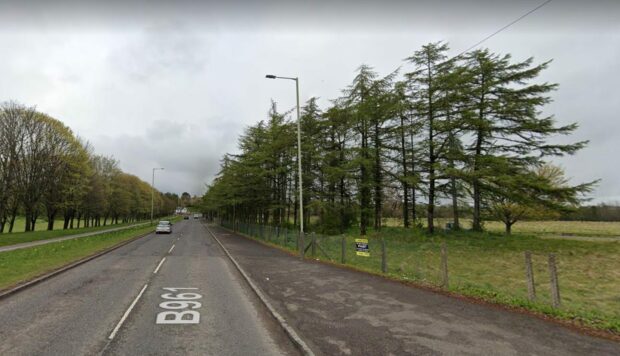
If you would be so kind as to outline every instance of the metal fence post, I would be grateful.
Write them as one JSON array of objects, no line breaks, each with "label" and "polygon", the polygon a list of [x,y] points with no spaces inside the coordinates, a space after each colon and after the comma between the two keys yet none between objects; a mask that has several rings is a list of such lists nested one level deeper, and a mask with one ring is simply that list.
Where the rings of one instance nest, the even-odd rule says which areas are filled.
[{"label": "metal fence post", "polygon": [[341,238],[341,263],[344,264],[346,263],[346,239],[344,233]]},{"label": "metal fence post", "polygon": [[442,287],[448,290],[449,286],[448,274],[447,249],[446,243],[444,240],[441,245],[441,263],[442,283]]},{"label": "metal fence post", "polygon": [[533,302],[536,298],[536,294],[534,281],[534,277],[532,265],[531,252],[526,250],[524,253],[525,260],[526,274],[526,280],[528,292],[528,299]]},{"label": "metal fence post", "polygon": [[382,236],[381,238],[382,256],[381,268],[383,273],[387,273],[387,256],[385,240]]},{"label": "metal fence post", "polygon": [[550,276],[551,291],[552,301],[552,306],[557,309],[560,305],[560,294],[557,273],[556,262],[555,258],[555,254],[548,254],[548,264]]}]

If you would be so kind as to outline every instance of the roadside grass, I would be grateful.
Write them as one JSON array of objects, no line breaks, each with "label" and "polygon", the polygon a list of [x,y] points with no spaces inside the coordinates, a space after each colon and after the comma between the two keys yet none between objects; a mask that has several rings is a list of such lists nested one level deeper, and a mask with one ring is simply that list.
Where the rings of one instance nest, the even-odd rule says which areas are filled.
[{"label": "roadside grass", "polygon": [[[446,242],[448,253],[449,291],[494,302],[520,307],[618,334],[620,330],[620,242],[592,242],[542,239],[532,235],[518,234],[511,236],[492,232],[476,233],[468,231],[452,232],[440,232],[431,236],[422,230],[387,227],[380,231],[386,242],[388,277],[433,287],[441,287],[440,248],[442,242]],[[381,244],[377,234],[371,232],[369,237],[370,257],[356,256],[354,239],[359,237],[359,231],[351,230],[346,235],[346,265],[369,272],[381,274]],[[327,254],[327,257],[318,247],[314,258],[339,263],[341,254],[341,236],[317,236],[317,242]],[[557,309],[551,308],[550,281],[547,259],[549,253],[554,253],[556,257],[561,299],[561,306]],[[524,256],[526,250],[532,253],[537,300],[531,303],[527,298]],[[286,244],[284,238],[271,237],[267,240],[296,252],[295,234],[291,233]],[[311,242],[311,235],[306,235],[306,244]],[[312,257],[310,248],[305,256]]]},{"label": "roadside grass", "polygon": [[152,226],[143,226],[92,236],[62,241],[34,247],[0,253],[0,290],[6,289],[54,270],[85,257],[89,256],[124,241],[153,230]]}]

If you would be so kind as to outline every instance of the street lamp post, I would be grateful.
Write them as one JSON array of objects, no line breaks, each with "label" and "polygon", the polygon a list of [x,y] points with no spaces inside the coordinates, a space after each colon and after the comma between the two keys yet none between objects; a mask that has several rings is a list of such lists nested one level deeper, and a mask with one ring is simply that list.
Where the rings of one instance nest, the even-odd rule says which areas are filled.
[{"label": "street lamp post", "polygon": [[154,192],[155,188],[154,187],[154,183],[155,171],[158,170],[164,170],[164,168],[152,168],[152,179],[151,202],[151,212],[150,225],[154,224],[153,223],[154,202]]},{"label": "street lamp post", "polygon": [[[294,80],[296,85],[296,94],[297,128],[298,159],[299,192],[299,200],[300,222],[300,234],[303,242],[304,227],[303,210],[303,195],[302,174],[301,151],[301,132],[300,115],[299,92],[299,82],[298,77],[283,77],[272,75],[266,75],[266,78],[271,79],[283,79]],[[301,246],[302,257],[305,246]]]}]

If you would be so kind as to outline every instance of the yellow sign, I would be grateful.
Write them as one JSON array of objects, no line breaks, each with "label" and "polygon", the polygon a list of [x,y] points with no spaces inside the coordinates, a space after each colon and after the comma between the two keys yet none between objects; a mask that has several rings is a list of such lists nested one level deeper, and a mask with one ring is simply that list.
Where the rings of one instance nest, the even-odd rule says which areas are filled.
[{"label": "yellow sign", "polygon": [[356,255],[366,257],[370,257],[368,240],[366,239],[355,239],[356,247]]}]

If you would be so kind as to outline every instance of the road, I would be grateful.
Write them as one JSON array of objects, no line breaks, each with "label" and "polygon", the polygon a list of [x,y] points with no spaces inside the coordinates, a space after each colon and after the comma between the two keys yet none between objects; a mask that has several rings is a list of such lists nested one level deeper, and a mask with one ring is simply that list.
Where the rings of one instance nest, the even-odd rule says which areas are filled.
[{"label": "road", "polygon": [[0,355],[150,355],[161,354],[208,355],[246,355],[253,354],[270,355],[295,354],[296,351],[283,332],[252,293],[217,244],[198,221],[190,220],[177,223],[171,235],[149,235],[102,256],[0,301]]}]

